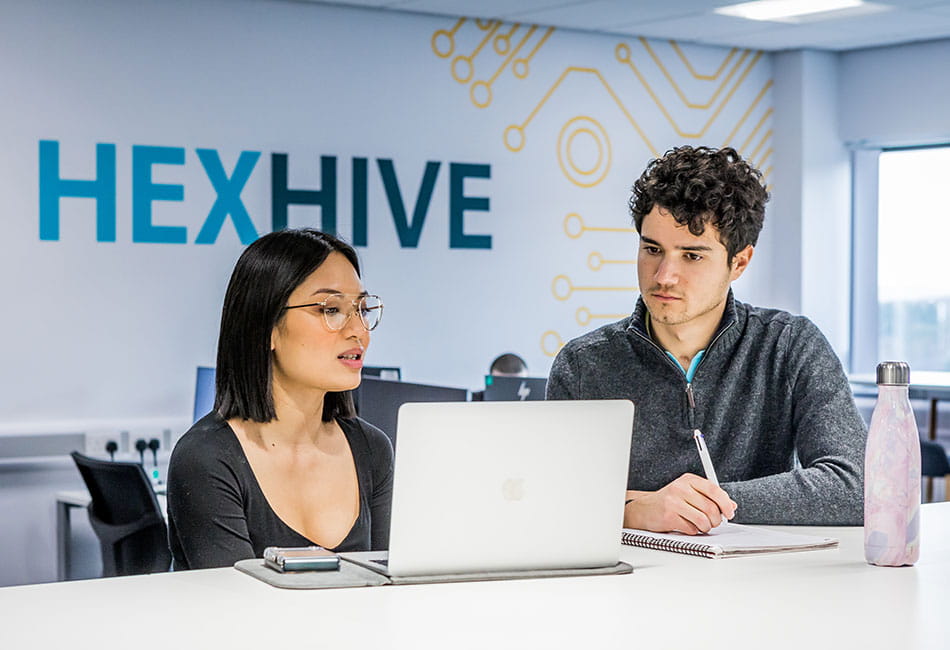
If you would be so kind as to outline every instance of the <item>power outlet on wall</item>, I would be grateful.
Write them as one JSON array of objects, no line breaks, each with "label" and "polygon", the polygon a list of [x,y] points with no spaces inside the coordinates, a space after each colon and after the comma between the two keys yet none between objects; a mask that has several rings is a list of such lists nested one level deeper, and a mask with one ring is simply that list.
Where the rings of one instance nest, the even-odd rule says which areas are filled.
[{"label": "power outlet on wall", "polygon": [[162,431],[160,427],[152,424],[133,424],[127,428],[127,440],[128,446],[127,450],[131,459],[138,461],[140,460],[140,454],[135,445],[142,440],[146,445],[144,452],[144,458],[150,466],[152,463],[152,452],[147,447],[147,443],[152,439],[158,439],[160,443],[159,455],[166,451],[162,437]]},{"label": "power outlet on wall", "polygon": [[[97,458],[110,458],[105,445],[112,440],[118,447],[114,460],[139,461],[139,453],[135,447],[136,440],[143,439],[146,443],[155,438],[160,442],[158,457],[160,462],[165,462],[176,441],[175,432],[184,431],[188,427],[177,421],[169,422],[160,421],[156,422],[135,422],[113,426],[102,424],[88,429],[84,435],[84,453]],[[146,450],[145,459],[150,467],[153,463],[152,450]]]},{"label": "power outlet on wall", "polygon": [[115,442],[118,446],[117,454],[123,451],[121,432],[110,429],[88,431],[85,435],[85,444],[84,448],[85,454],[91,456],[99,458],[108,458],[109,454],[106,449],[107,442]]}]

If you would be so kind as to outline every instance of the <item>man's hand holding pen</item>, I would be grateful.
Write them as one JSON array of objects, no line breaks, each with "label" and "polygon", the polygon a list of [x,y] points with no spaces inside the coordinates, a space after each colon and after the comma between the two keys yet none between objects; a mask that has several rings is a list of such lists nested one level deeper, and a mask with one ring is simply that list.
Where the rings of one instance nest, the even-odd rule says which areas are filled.
[{"label": "man's hand holding pen", "polygon": [[687,472],[659,490],[652,492],[628,491],[624,517],[624,527],[661,532],[676,531],[691,535],[705,533],[722,523],[723,519],[730,519],[734,517],[737,505],[722,488],[709,480]]}]

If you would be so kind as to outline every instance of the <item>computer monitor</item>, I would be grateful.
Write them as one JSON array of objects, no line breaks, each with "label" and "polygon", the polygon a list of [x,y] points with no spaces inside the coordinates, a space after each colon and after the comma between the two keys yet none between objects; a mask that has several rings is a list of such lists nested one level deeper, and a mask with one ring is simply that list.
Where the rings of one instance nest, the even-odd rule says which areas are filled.
[{"label": "computer monitor", "polygon": [[353,393],[359,416],[384,431],[395,444],[397,415],[398,410],[401,405],[408,402],[461,402],[468,401],[468,393],[466,389],[385,380],[370,376],[364,376],[360,385]]},{"label": "computer monitor", "polygon": [[206,415],[213,409],[215,396],[215,368],[211,367],[202,367],[197,367],[193,419],[195,422]]},{"label": "computer monitor", "polygon": [[485,375],[485,382],[484,401],[524,401],[545,400],[546,378],[530,377],[518,377]]},{"label": "computer monitor", "polygon": [[401,372],[399,367],[387,367],[363,366],[360,374],[364,377],[371,376],[386,380],[396,381],[400,381],[401,377]]}]

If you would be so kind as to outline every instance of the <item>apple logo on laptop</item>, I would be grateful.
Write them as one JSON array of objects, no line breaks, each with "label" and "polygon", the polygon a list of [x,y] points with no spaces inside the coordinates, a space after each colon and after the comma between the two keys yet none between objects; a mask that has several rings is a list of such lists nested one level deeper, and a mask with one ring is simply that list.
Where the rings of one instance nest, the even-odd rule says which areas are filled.
[{"label": "apple logo on laptop", "polygon": [[525,495],[525,487],[523,478],[507,478],[502,485],[502,493],[505,500],[510,501],[520,501],[524,499]]}]

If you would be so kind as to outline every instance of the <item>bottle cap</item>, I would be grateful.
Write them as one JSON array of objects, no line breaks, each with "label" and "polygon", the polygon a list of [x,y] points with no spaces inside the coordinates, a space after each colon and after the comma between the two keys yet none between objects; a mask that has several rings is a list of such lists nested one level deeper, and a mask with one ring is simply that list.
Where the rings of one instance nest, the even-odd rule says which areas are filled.
[{"label": "bottle cap", "polygon": [[876,374],[876,383],[879,385],[909,385],[910,373],[910,367],[906,362],[898,361],[885,361],[878,364]]}]

